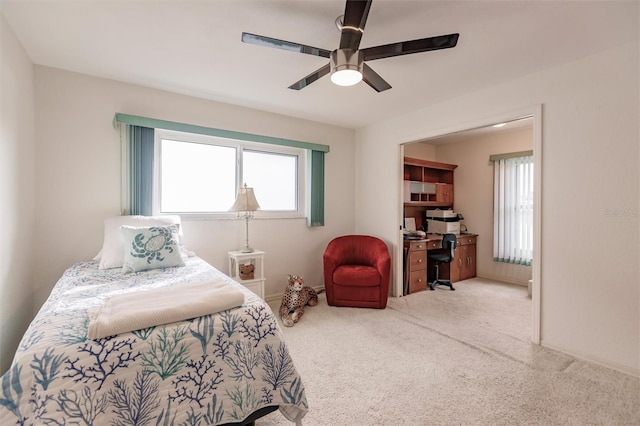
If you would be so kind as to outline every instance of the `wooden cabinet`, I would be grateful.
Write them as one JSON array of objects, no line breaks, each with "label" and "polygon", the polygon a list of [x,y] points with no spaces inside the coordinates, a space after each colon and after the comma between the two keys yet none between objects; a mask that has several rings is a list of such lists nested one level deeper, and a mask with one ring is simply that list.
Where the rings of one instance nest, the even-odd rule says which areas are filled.
[{"label": "wooden cabinet", "polygon": [[426,241],[422,240],[417,241],[405,241],[404,246],[407,253],[405,260],[405,288],[404,295],[426,290],[427,286],[427,252]]},{"label": "wooden cabinet", "polygon": [[454,282],[476,277],[476,251],[477,235],[469,236],[461,235],[457,237],[458,244],[454,253],[454,261],[450,266],[450,279]]},{"label": "wooden cabinet", "polygon": [[436,202],[441,203],[449,204],[453,207],[453,199],[454,201],[453,192],[453,184],[438,183],[436,186]]},{"label": "wooden cabinet", "polygon": [[405,194],[405,204],[415,205],[416,203],[427,206],[440,207],[452,207],[446,204],[453,204],[453,194],[454,170],[458,167],[456,165],[425,160],[408,157],[404,157],[404,172],[405,190],[409,190],[409,194]]},{"label": "wooden cabinet", "polygon": [[404,217],[414,217],[417,229],[422,229],[425,224],[425,213],[427,209],[453,209],[454,197],[454,171],[457,165],[436,162],[408,157],[404,157]]},{"label": "wooden cabinet", "polygon": [[[475,277],[476,275],[476,255],[477,235],[468,235],[462,234],[457,236],[457,246],[454,252],[454,260],[449,264],[445,264],[441,265],[439,273],[441,278],[448,279],[455,283],[456,282]],[[426,245],[428,250],[437,250],[441,249],[441,243],[440,239],[427,240]],[[429,264],[427,272],[429,282],[435,280],[433,264]]]},{"label": "wooden cabinet", "polygon": [[[447,279],[451,280],[453,283],[457,282],[461,280],[461,269],[462,265],[461,256],[462,247],[458,245],[454,251],[454,260],[449,265],[449,271]],[[441,271],[441,275],[446,276],[446,272]]]},{"label": "wooden cabinet", "polygon": [[476,245],[474,244],[472,245],[462,246],[465,250],[461,257],[462,263],[461,274],[460,279],[462,280],[472,278],[476,276]]}]

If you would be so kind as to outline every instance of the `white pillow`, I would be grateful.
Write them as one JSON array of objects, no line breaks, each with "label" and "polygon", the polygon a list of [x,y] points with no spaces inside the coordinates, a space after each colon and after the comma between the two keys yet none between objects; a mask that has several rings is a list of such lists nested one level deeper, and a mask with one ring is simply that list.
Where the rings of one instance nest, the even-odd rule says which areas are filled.
[{"label": "white pillow", "polygon": [[101,248],[97,255],[91,260],[97,261],[100,261],[102,257],[102,248]]},{"label": "white pillow", "polygon": [[180,216],[175,215],[159,216],[144,216],[137,215],[133,216],[118,216],[104,220],[104,235],[103,246],[101,251],[99,269],[108,269],[122,267],[124,259],[124,242],[121,230],[121,226],[145,227],[158,226],[179,225],[179,229],[178,233],[179,239],[179,245],[182,246],[182,241],[183,237]]},{"label": "white pillow", "polygon": [[167,226],[134,227],[128,226],[121,226],[121,232],[123,236],[124,246],[123,273],[128,273],[170,267],[185,266],[185,263],[181,256],[181,252],[178,242],[178,233],[179,225],[174,224]]}]

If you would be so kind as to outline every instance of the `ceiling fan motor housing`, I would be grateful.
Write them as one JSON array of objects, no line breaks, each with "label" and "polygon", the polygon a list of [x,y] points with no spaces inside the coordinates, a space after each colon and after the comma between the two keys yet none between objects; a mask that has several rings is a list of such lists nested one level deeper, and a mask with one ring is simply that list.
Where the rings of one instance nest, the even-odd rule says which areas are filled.
[{"label": "ceiling fan motor housing", "polygon": [[353,70],[362,72],[363,56],[362,52],[351,49],[338,49],[331,52],[330,60],[332,72],[343,70]]}]

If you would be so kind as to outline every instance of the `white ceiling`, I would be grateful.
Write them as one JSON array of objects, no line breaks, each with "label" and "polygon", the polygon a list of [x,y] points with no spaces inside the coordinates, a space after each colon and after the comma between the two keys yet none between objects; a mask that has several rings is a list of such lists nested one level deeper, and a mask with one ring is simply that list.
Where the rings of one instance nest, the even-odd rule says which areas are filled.
[{"label": "white ceiling", "polygon": [[344,0],[251,1],[241,0],[186,1],[0,0],[1,11],[33,63],[166,90],[350,128],[357,128],[471,91],[586,56],[613,46],[638,39],[638,1],[512,1],[433,1],[377,0],[373,2],[360,48],[456,32],[461,33],[457,48],[371,61],[367,63],[392,85],[392,89],[378,93],[363,83],[347,88],[333,85],[327,75],[301,91],[289,90],[288,86],[326,63],[327,59],[241,43],[241,32],[245,31],[332,50],[338,47],[340,34],[334,20],[344,12]]}]

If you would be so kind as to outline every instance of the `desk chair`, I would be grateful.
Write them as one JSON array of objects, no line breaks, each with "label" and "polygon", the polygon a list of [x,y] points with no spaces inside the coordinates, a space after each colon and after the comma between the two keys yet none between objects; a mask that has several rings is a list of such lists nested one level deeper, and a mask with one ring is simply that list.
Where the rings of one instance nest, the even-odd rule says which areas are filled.
[{"label": "desk chair", "polygon": [[435,261],[435,280],[429,284],[430,290],[435,290],[435,286],[441,285],[448,286],[453,292],[455,289],[450,280],[440,279],[439,276],[439,265],[445,263],[451,263],[454,259],[454,251],[457,245],[457,240],[455,234],[444,234],[442,240],[442,248],[446,250],[446,253],[428,253],[428,258]]}]

